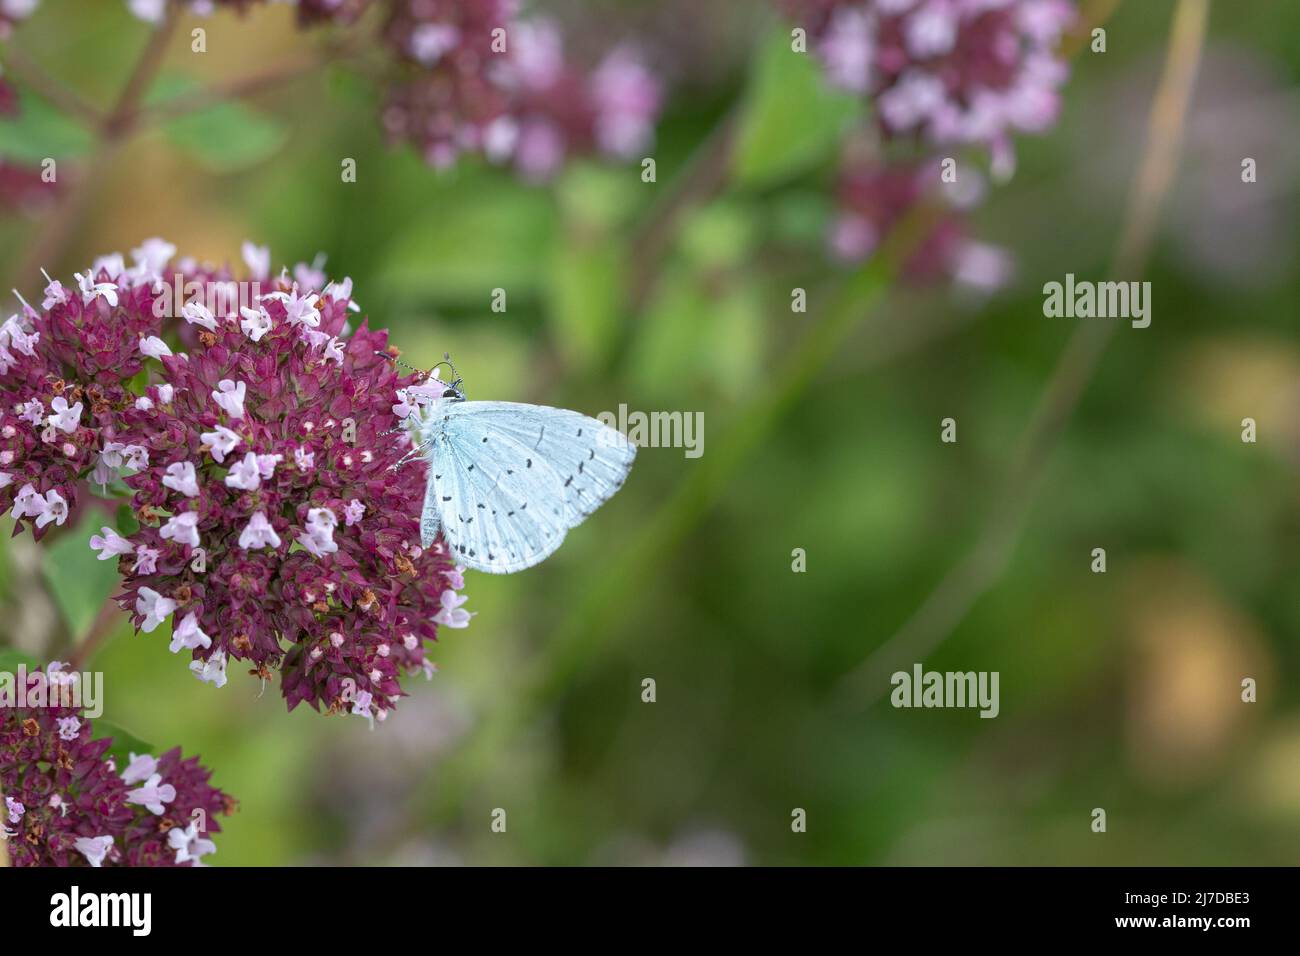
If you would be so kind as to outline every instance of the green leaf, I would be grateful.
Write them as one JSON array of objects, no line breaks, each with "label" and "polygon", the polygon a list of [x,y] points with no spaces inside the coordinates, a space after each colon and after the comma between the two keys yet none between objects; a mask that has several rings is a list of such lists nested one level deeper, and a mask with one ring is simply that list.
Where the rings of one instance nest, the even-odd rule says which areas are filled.
[{"label": "green leaf", "polygon": [[700,272],[737,267],[746,263],[756,242],[756,231],[754,217],[746,207],[736,202],[722,200],[710,204],[692,214],[682,228],[681,249],[688,261]]},{"label": "green leaf", "polygon": [[560,244],[552,259],[547,316],[560,352],[580,368],[591,368],[605,356],[617,332],[620,304],[623,300],[625,255],[622,245],[610,237],[594,236],[575,236]]},{"label": "green leaf", "polygon": [[37,658],[18,650],[10,648],[2,648],[0,652],[0,673],[14,674],[20,666],[24,667],[28,673],[44,670],[44,666]]},{"label": "green leaf", "polygon": [[26,90],[19,90],[19,114],[0,123],[0,157],[24,163],[37,164],[48,158],[59,159],[87,154],[93,144],[93,135],[75,120]]},{"label": "green leaf", "polygon": [[58,538],[43,551],[43,571],[52,597],[72,634],[79,640],[86,635],[102,607],[119,584],[116,560],[100,561],[89,545],[90,539],[104,523],[102,515],[90,509],[78,526]]},{"label": "green leaf", "polygon": [[129,762],[131,752],[137,755],[154,753],[155,746],[144,741],[110,721],[100,718],[93,721],[93,740],[110,738],[113,742],[106,753],[114,758],[119,772],[124,770]]},{"label": "green leaf", "polygon": [[735,175],[741,186],[766,186],[806,170],[829,158],[849,124],[863,122],[864,99],[830,89],[825,83],[819,65],[813,56],[791,50],[789,33],[777,32],[761,47],[742,115],[735,158]]},{"label": "green leaf", "polygon": [[138,519],[129,504],[123,503],[116,510],[116,530],[125,537],[133,535],[139,530],[140,526]]},{"label": "green leaf", "polygon": [[[439,189],[426,201],[429,209],[395,234],[384,253],[379,285],[401,299],[480,308],[489,315],[492,289],[501,288],[507,291],[507,309],[536,295],[544,273],[545,260],[536,253],[550,242],[554,216],[550,200],[544,192],[505,182],[495,182],[489,190]],[[505,317],[492,315],[498,322]]]},{"label": "green leaf", "polygon": [[[216,173],[230,173],[251,167],[273,156],[288,140],[288,132],[278,120],[234,100],[214,104],[167,121],[162,126],[164,133],[173,144],[189,153],[204,166]],[[150,101],[156,104],[198,89],[199,84],[187,78],[169,77],[160,81]]]},{"label": "green leaf", "polygon": [[711,316],[711,302],[699,290],[693,271],[676,262],[666,270],[639,326],[630,357],[630,377],[638,392],[657,398],[665,398],[684,381],[696,382],[705,357],[704,343]]}]

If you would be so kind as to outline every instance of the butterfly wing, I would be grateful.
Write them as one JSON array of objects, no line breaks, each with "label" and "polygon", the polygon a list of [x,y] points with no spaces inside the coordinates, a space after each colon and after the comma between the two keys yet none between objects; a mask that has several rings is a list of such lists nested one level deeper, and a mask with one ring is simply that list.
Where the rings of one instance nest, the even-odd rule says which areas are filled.
[{"label": "butterfly wing", "polygon": [[420,526],[422,547],[428,549],[433,543],[438,534],[441,527],[441,521],[440,510],[438,506],[438,491],[435,485],[431,461],[422,509]]},{"label": "butterfly wing", "polygon": [[422,520],[422,527],[441,531],[455,561],[477,570],[493,573],[512,573],[537,564],[558,548],[567,530],[563,484],[552,468],[509,434],[496,430],[492,423],[456,413],[465,402],[447,406],[441,430],[431,438],[429,453],[429,480],[424,511],[434,510],[438,518]]},{"label": "butterfly wing", "polygon": [[529,450],[528,462],[546,462],[558,477],[563,488],[565,522],[568,529],[577,526],[619,489],[630,471],[637,447],[618,431],[593,418],[574,411],[512,402],[476,401],[460,403],[456,408],[458,412],[474,420],[479,427],[491,433],[508,437]]}]

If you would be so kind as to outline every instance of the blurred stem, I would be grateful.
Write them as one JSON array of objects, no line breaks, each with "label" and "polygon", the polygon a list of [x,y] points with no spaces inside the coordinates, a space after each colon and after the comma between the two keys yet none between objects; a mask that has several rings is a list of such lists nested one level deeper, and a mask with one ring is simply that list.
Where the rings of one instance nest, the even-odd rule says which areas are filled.
[{"label": "blurred stem", "polygon": [[20,285],[29,280],[46,264],[55,267],[65,254],[99,178],[110,164],[116,150],[135,127],[137,108],[159,68],[177,21],[175,3],[170,2],[164,20],[150,36],[115,103],[97,126],[95,144],[90,157],[83,165],[82,174],[59,198],[55,209],[30,246],[10,284]]},{"label": "blurred stem", "polygon": [[482,773],[485,763],[567,687],[575,674],[601,651],[607,651],[619,632],[617,619],[627,605],[625,594],[646,579],[720,497],[738,470],[841,347],[845,339],[877,306],[910,254],[931,229],[941,210],[920,205],[899,223],[870,263],[846,280],[797,349],[783,361],[783,375],[738,413],[733,426],[691,472],[618,561],[593,581],[556,633],[549,638],[546,656],[530,664],[518,688],[499,697],[511,702],[491,713],[441,768],[438,806],[442,814],[450,814],[462,801],[465,788]]},{"label": "blurred stem", "polygon": [[62,618],[48,592],[43,571],[44,549],[35,542],[29,533],[9,538],[8,544],[11,579],[6,590],[6,600],[0,608],[0,614],[12,627],[11,646],[41,658],[48,658],[51,648],[65,639]]},{"label": "blurred stem", "polygon": [[104,602],[84,639],[75,646],[70,655],[69,670],[77,671],[92,658],[94,654],[100,647],[115,631],[120,610],[115,600],[110,596]]},{"label": "blurred stem", "polygon": [[[924,659],[942,643],[978,600],[1000,578],[1009,561],[1048,460],[1119,325],[1119,321],[1085,320],[1073,333],[1052,374],[1021,442],[1020,453],[989,513],[985,526],[968,554],[944,577],[903,626],[842,681],[840,690],[861,706],[884,696],[890,674],[900,666]],[[1108,275],[1120,281],[1141,276],[1149,258],[1162,205],[1176,173],[1188,108],[1203,47],[1209,0],[1180,0],[1172,24],[1164,69],[1150,111],[1143,154],[1129,193],[1128,211]]]},{"label": "blurred stem", "polygon": [[142,127],[178,118],[231,99],[263,93],[353,56],[364,41],[369,39],[368,35],[355,31],[343,41],[332,40],[327,42],[324,51],[302,55],[286,63],[281,63],[261,71],[189,93],[182,94],[150,107],[141,107],[136,113],[135,122]]},{"label": "blurred stem", "polygon": [[123,138],[135,127],[140,105],[159,69],[178,21],[176,0],[169,0],[163,20],[152,34],[101,130],[101,138],[112,141]]},{"label": "blurred stem", "polygon": [[12,43],[5,46],[4,64],[11,76],[37,93],[40,97],[78,120],[89,129],[99,129],[104,119],[97,108],[85,100],[74,90],[51,75],[27,56],[21,48]]},{"label": "blurred stem", "polygon": [[138,118],[143,126],[169,120],[195,112],[229,99],[260,93],[315,71],[328,63],[328,59],[317,55],[312,55],[244,77],[174,97],[154,106],[142,109]]},{"label": "blurred stem", "polygon": [[661,264],[677,232],[680,219],[696,204],[702,202],[725,185],[738,125],[737,116],[734,112],[725,116],[690,156],[668,190],[652,208],[630,243],[630,261],[631,271],[627,293],[631,310],[634,314],[643,306],[661,272]]}]

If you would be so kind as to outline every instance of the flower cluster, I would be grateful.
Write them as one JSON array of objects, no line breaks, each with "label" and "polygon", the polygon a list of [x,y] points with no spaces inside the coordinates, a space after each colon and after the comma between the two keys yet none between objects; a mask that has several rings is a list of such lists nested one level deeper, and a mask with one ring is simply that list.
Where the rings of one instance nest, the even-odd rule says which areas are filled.
[{"label": "flower cluster", "polygon": [[971,289],[987,292],[1004,285],[1014,268],[1006,250],[971,239],[959,203],[935,187],[941,181],[937,163],[916,166],[862,167],[851,168],[842,175],[839,190],[839,212],[829,239],[832,255],[847,263],[859,263],[869,258],[885,235],[924,199],[939,208],[933,223],[902,265],[903,277],[916,284],[949,279]]},{"label": "flower cluster", "polygon": [[[0,707],[0,791],[4,797],[0,821],[13,866],[127,865],[132,866],[196,866],[217,848],[210,837],[221,829],[218,817],[234,811],[234,800],[209,783],[211,773],[195,757],[183,758],[178,747],[159,756],[131,754],[127,766],[119,768],[110,753],[112,737],[96,737],[92,721],[76,706]],[[51,664],[47,678],[53,686],[80,678]]]},{"label": "flower cluster", "polygon": [[[84,477],[101,462],[113,468],[141,465],[143,448],[105,445],[106,437],[115,434],[121,411],[135,399],[129,392],[130,380],[142,371],[145,356],[140,343],[156,336],[162,321],[153,315],[154,249],[147,244],[135,251],[135,265],[128,269],[120,255],[104,257],[80,275],[72,291],[50,279],[40,311],[26,302],[0,326],[0,500],[18,522],[28,521],[38,539],[52,527],[64,526],[85,489]],[[99,467],[100,485],[108,485],[109,474]],[[106,463],[104,448],[111,449]]]},{"label": "flower cluster", "polygon": [[[382,9],[381,41],[392,58],[393,81],[386,96],[381,121],[391,141],[412,144],[430,166],[444,170],[464,154],[475,153],[498,165],[511,166],[527,181],[550,179],[569,157],[594,152],[616,159],[629,159],[650,146],[661,103],[660,85],[629,46],[614,47],[592,70],[583,69],[566,59],[558,25],[543,18],[519,19],[518,0],[375,0]],[[297,0],[298,22],[307,27],[324,21],[349,24],[371,5],[369,0]],[[144,19],[157,22],[165,12],[163,0],[130,0],[131,10]],[[217,4],[244,9],[256,0],[217,0]],[[213,0],[199,0],[191,9],[212,9]]]},{"label": "flower cluster", "polygon": [[[271,2],[295,2],[299,23],[309,25],[324,21],[350,22],[360,15],[373,0],[271,0]],[[267,2],[269,0],[182,0],[185,7],[192,13],[203,16],[211,14],[218,8],[227,8],[242,13],[252,6]],[[129,11],[138,18],[149,23],[159,23],[167,12],[167,0],[126,0]]]},{"label": "flower cluster", "polygon": [[269,251],[245,245],[252,282],[238,283],[229,271],[182,260],[169,267],[175,247],[152,239],[135,251],[129,268],[120,255],[102,258],[70,289],[51,279],[40,311],[27,305],[0,330],[0,504],[39,535],[63,524],[87,492],[129,497],[132,518],[91,537],[101,560],[116,560],[124,584],[119,600],[141,632],[171,623],[171,651],[187,653],[196,678],[222,687],[230,659],[247,661],[264,681],[277,668],[290,710],[299,703],[382,720],[401,695],[402,673],[433,671],[423,648],[440,626],[465,627],[463,580],[440,543],[422,550],[418,525],[426,473],[419,460],[398,467],[412,447],[402,422],[420,378],[400,375],[388,355],[387,334],[362,325],[350,332],[351,281],[328,282],[316,267],[302,264],[271,279]]},{"label": "flower cluster", "polygon": [[1014,132],[1042,133],[1054,123],[1060,110],[1060,89],[1069,72],[1056,47],[1078,18],[1073,0],[777,0],[787,13],[806,29],[809,48],[820,60],[831,85],[870,97],[879,143],[867,151],[850,142],[838,191],[839,209],[827,241],[838,260],[857,263],[869,257],[892,227],[924,201],[938,218],[903,264],[905,277],[914,282],[949,280],[982,291],[993,290],[1010,278],[1011,258],[1004,250],[970,239],[964,211],[981,199],[986,185],[980,173],[966,166],[958,179],[941,176],[940,149],[973,146],[988,150],[992,178],[1004,181],[1015,171]]},{"label": "flower cluster", "polygon": [[616,47],[589,73],[566,61],[560,29],[548,19],[516,20],[514,0],[400,0],[394,4],[385,31],[386,42],[407,65],[408,78],[393,89],[383,115],[389,137],[414,142],[428,163],[439,168],[450,166],[463,151],[481,151],[491,163],[510,164],[527,180],[550,179],[569,156],[594,150],[624,160],[649,146],[661,101],[660,86],[629,47]]},{"label": "flower cluster", "polygon": [[1055,123],[1060,107],[1059,89],[1069,72],[1055,51],[1061,36],[1075,21],[1076,11],[1071,0],[783,0],[788,10],[805,24],[830,82],[844,89],[872,95],[881,130],[888,136],[914,137],[931,146],[983,144],[991,151],[994,174],[1008,177],[1014,168],[1013,132],[1041,133]]}]

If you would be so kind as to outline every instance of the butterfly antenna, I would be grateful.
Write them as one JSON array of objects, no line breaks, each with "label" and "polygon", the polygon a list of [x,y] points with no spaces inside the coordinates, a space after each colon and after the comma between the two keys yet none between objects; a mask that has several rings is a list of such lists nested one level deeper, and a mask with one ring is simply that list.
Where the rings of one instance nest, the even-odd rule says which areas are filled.
[{"label": "butterfly antenna", "polygon": [[432,373],[419,368],[417,368],[393,356],[387,352],[377,350],[374,354],[386,359],[395,365],[406,369],[412,372],[423,375],[427,375]]},{"label": "butterfly antenna", "polygon": [[449,353],[444,352],[444,361],[450,368],[455,380],[451,383],[451,387],[461,390],[460,387],[463,383],[462,379],[450,358]]}]

